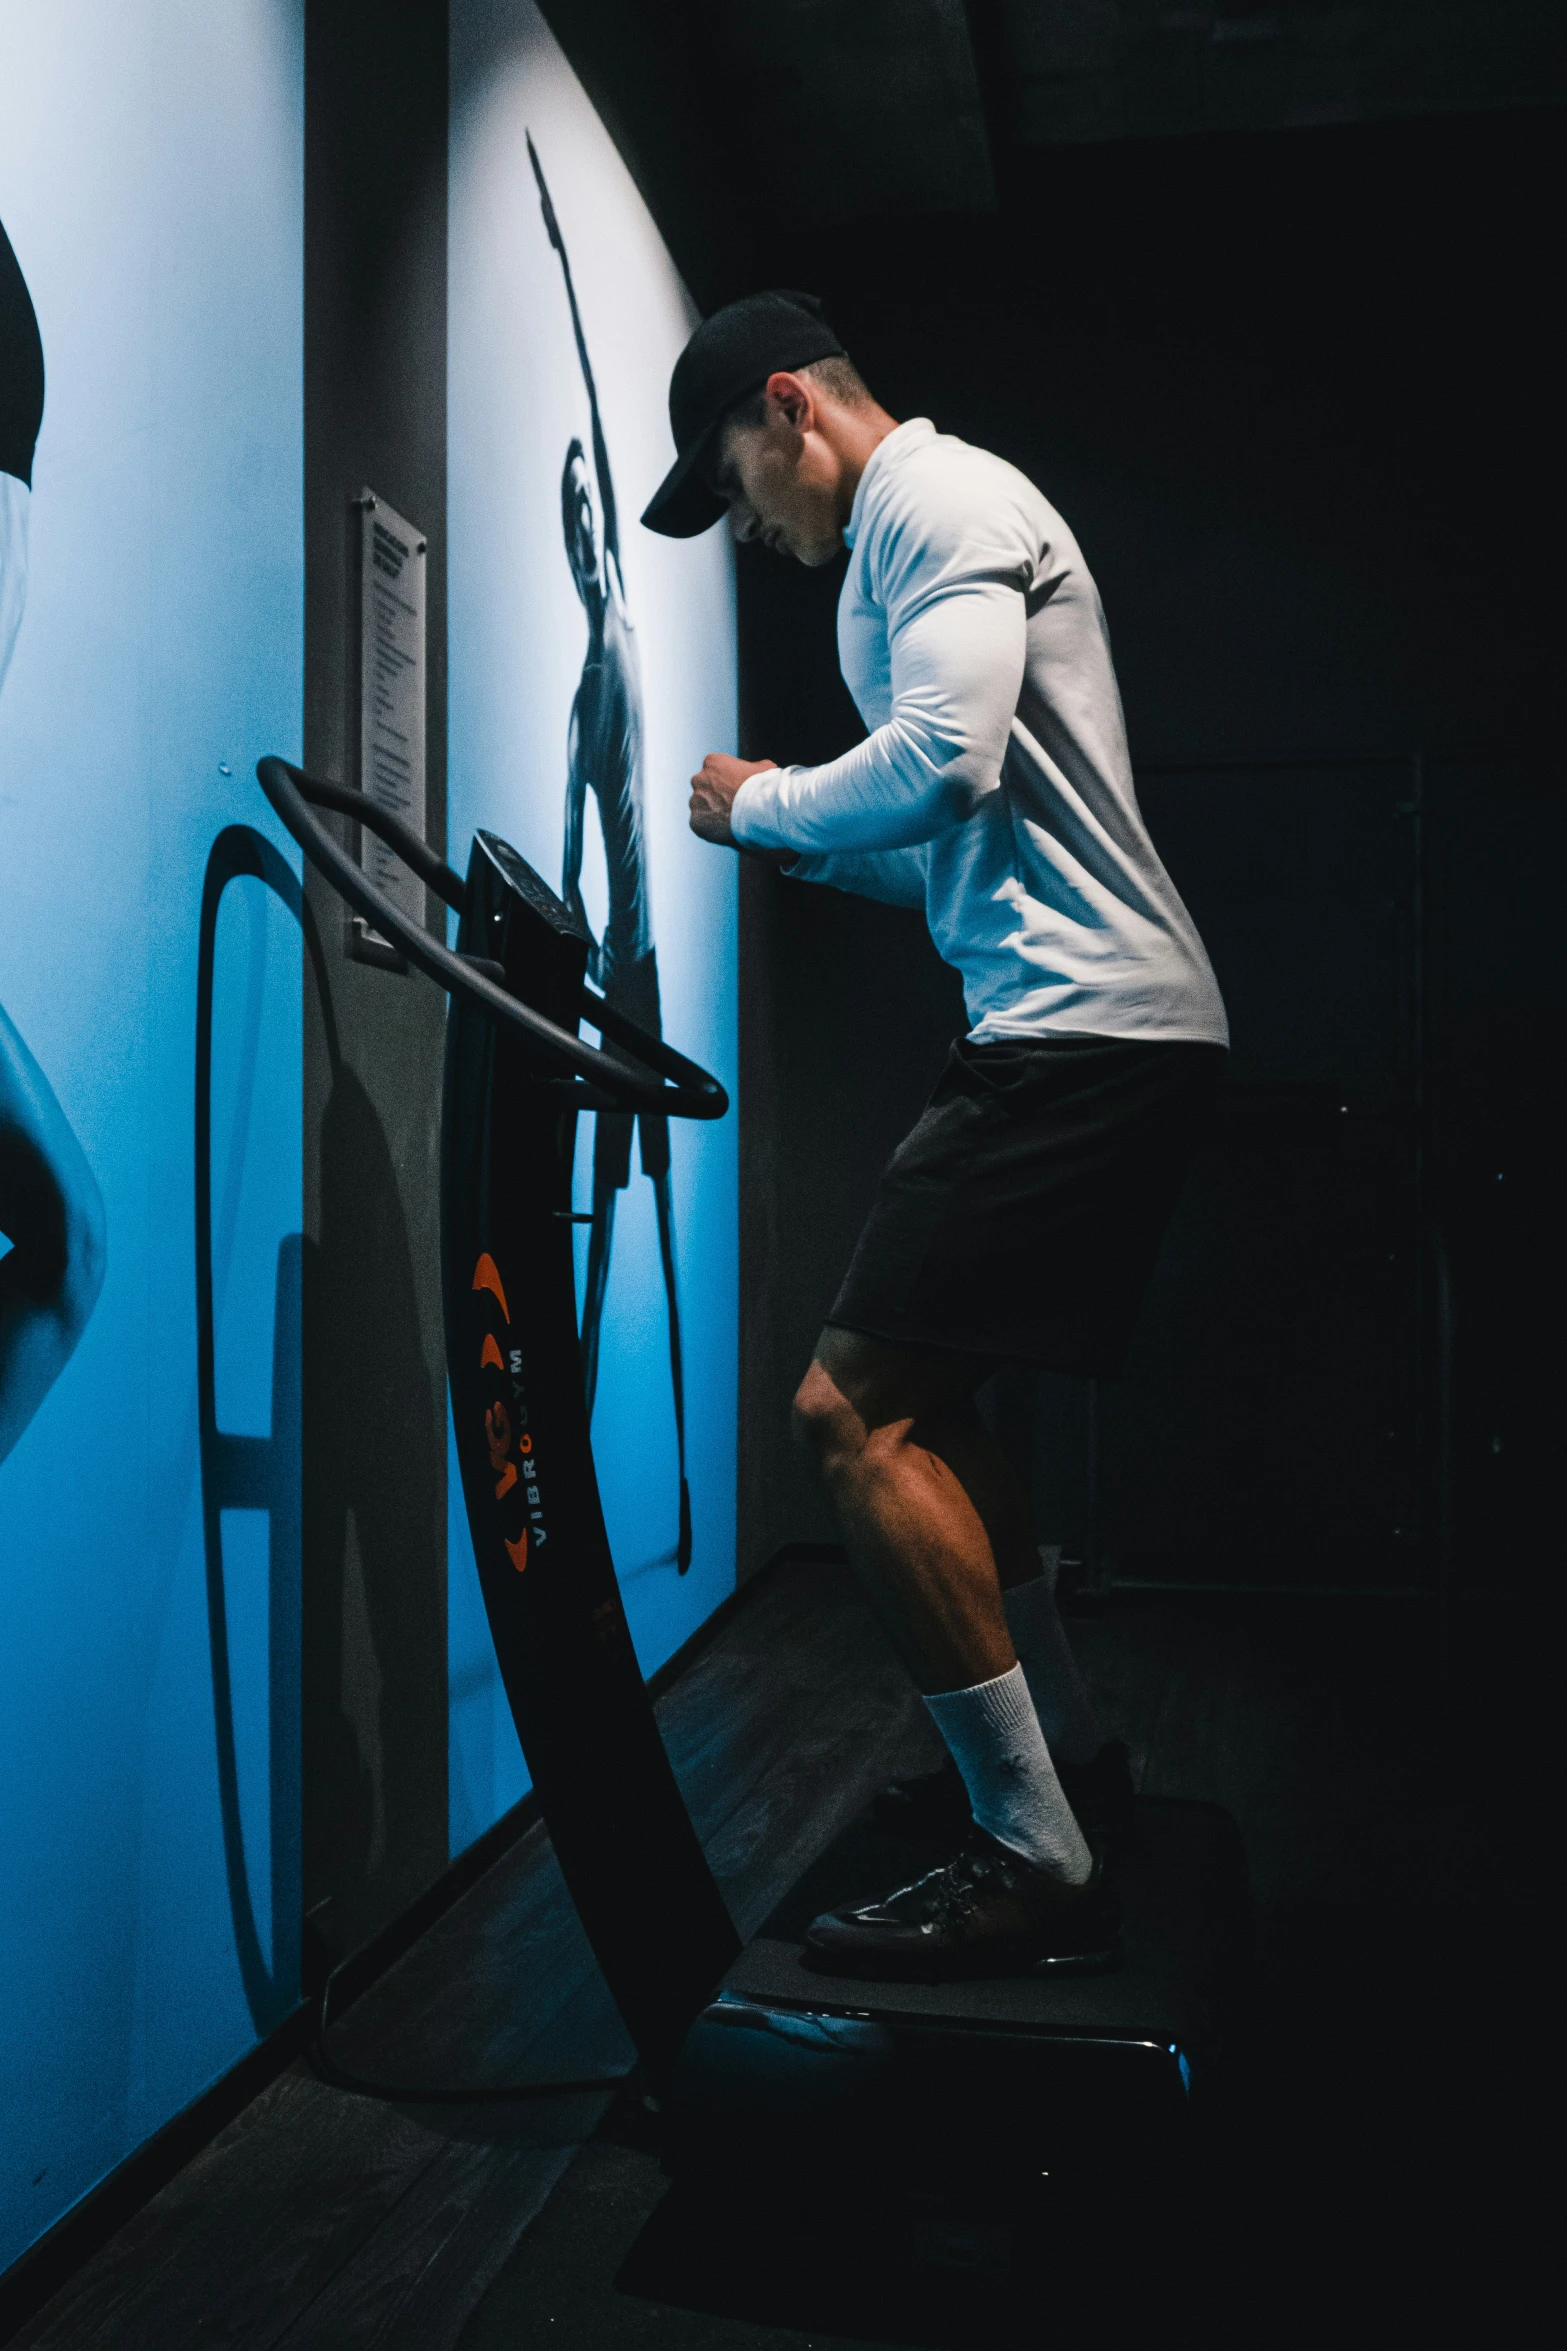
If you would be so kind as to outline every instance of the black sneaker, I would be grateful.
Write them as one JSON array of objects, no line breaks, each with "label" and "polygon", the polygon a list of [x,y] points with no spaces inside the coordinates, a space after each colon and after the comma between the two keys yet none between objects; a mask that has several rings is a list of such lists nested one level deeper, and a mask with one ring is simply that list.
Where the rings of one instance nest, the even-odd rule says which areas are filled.
[{"label": "black sneaker", "polygon": [[821,1971],[876,1977],[936,1979],[972,1975],[1087,1974],[1115,1967],[1121,1959],[1119,1905],[1105,1884],[1098,1855],[1089,1878],[1081,1887],[1064,1884],[973,1825],[954,1860],[878,1900],[818,1916],[806,1933],[806,1961]]},{"label": "black sneaker", "polygon": [[[1055,1766],[1062,1788],[1089,1844],[1114,1851],[1130,1843],[1134,1820],[1135,1796],[1128,1748],[1122,1740],[1112,1738],[1088,1763],[1076,1766],[1057,1760]],[[967,1793],[956,1766],[949,1758],[938,1770],[890,1784],[874,1801],[873,1816],[883,1832],[920,1841],[937,1841],[962,1833],[971,1816]]]}]

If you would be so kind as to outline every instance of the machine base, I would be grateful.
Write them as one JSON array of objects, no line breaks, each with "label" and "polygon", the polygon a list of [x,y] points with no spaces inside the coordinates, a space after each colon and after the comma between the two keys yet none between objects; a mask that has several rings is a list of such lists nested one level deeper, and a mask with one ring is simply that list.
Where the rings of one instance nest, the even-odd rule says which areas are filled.
[{"label": "machine base", "polygon": [[958,2175],[972,2189],[1066,2165],[1162,2163],[1176,2150],[1222,2049],[1225,2015],[1250,1956],[1250,1908],[1244,1852],[1233,1820],[1217,1806],[1142,1798],[1133,1848],[1116,1869],[1124,1910],[1125,1962],[1113,1972],[1089,1975],[1040,1974],[944,1982],[886,1982],[828,1975],[807,1963],[803,1932],[820,1910],[883,1891],[946,1857],[886,1836],[862,1815],[804,1877],[738,1959],[687,2040],[669,2110],[675,2167],[775,2161],[854,2171],[873,2161],[879,2178],[921,2187]]}]

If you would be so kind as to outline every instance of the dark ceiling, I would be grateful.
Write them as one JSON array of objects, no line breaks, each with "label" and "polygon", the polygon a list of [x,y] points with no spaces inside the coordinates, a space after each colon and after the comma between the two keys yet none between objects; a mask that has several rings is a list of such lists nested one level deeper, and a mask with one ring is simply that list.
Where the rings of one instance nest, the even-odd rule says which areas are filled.
[{"label": "dark ceiling", "polygon": [[759,260],[786,258],[794,232],[882,221],[971,217],[1032,203],[1050,183],[1052,153],[1107,141],[1282,131],[1527,106],[1567,97],[1567,9],[1557,0],[1232,0],[1219,7],[1141,0],[660,0],[542,0],[546,14],[620,144],[705,306],[735,290]]},{"label": "dark ceiling", "polygon": [[1559,0],[1291,0],[1227,0],[1226,6],[1170,6],[1167,0],[745,0],[708,13],[708,24],[740,118],[763,131],[757,160],[768,172],[772,204],[807,222],[988,210],[1011,175],[1037,171],[1041,151],[1062,143],[1220,131],[1280,129],[1526,102],[1563,91],[1563,10]]}]

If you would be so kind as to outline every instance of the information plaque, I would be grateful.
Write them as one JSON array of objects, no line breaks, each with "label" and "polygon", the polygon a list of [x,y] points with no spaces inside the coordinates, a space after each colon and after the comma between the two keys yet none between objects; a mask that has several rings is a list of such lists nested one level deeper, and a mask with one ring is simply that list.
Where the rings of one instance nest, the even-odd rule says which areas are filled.
[{"label": "information plaque", "polygon": [[[368,489],[359,498],[359,788],[378,805],[426,837],[426,536]],[[375,833],[360,827],[360,861],[368,878],[422,928],[426,920],[425,886]],[[360,958],[405,969],[401,954],[361,918],[353,919],[351,947]]]}]

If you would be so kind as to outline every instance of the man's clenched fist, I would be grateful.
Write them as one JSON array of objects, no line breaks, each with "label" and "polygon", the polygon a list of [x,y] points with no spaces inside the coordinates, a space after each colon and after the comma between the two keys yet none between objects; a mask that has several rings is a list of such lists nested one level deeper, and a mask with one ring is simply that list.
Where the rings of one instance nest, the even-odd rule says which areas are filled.
[{"label": "man's clenched fist", "polygon": [[720,845],[736,847],[731,821],[732,803],[741,785],[750,777],[775,767],[777,763],[770,760],[748,761],[716,752],[706,755],[702,768],[692,779],[689,820],[692,831],[705,840]]}]

